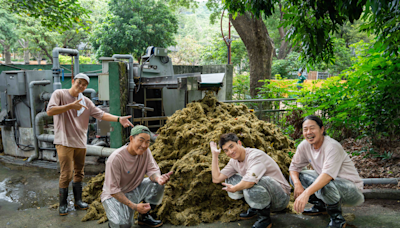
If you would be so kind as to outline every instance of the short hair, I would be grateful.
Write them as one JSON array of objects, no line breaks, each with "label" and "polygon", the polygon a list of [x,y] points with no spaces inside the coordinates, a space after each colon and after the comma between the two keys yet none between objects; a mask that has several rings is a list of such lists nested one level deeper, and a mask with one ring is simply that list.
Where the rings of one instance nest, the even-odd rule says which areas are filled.
[{"label": "short hair", "polygon": [[[315,121],[320,128],[322,128],[324,126],[322,121],[318,116],[312,115],[308,115],[310,116],[307,116],[303,119],[302,126],[306,120],[311,120]],[[324,135],[326,135],[325,128],[323,134]]]},{"label": "short hair", "polygon": [[227,142],[232,141],[237,143],[239,140],[238,136],[234,133],[224,133],[226,134],[222,134],[220,137],[219,144],[219,146],[222,150],[222,146],[226,144]]}]

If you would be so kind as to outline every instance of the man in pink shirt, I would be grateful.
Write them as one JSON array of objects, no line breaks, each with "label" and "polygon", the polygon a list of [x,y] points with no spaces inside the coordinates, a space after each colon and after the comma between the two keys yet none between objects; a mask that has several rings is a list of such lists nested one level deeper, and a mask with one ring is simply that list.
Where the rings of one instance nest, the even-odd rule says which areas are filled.
[{"label": "man in pink shirt", "polygon": [[[106,163],[105,179],[101,199],[103,205],[109,221],[109,227],[114,228],[130,228],[134,223],[134,210],[139,212],[138,225],[145,225],[151,227],[158,227],[162,225],[162,221],[153,219],[149,213],[150,209],[154,209],[162,201],[164,190],[164,186],[169,180],[172,172],[162,175],[158,166],[149,149],[150,139],[150,131],[146,126],[136,125],[131,131],[129,144],[118,149],[111,154]],[[149,178],[144,178],[145,173]],[[144,201],[144,203],[139,202]]]},{"label": "man in pink shirt", "polygon": [[106,113],[95,106],[91,100],[81,94],[87,87],[90,81],[87,75],[80,73],[75,76],[72,80],[72,85],[70,89],[59,89],[53,92],[47,108],[47,112],[48,116],[53,116],[54,122],[55,137],[53,142],[56,146],[60,167],[59,192],[59,215],[68,215],[68,205],[67,200],[69,184],[73,177],[73,190],[75,201],[75,207],[84,210],[88,209],[88,205],[82,201],[82,181],[84,174],[84,166],[86,153],[87,131],[90,116],[101,120],[119,122],[123,127],[133,126],[129,120],[130,116],[120,117]]},{"label": "man in pink shirt", "polygon": [[[306,117],[303,121],[303,133],[305,140],[299,145],[289,168],[290,174],[290,181],[294,187],[294,195],[295,199],[294,208],[297,212],[302,212],[307,215],[329,214],[330,218],[330,222],[327,227],[341,228],[346,226],[346,222],[342,215],[341,205],[354,206],[361,205],[364,201],[364,197],[362,192],[363,184],[353,163],[350,159],[348,155],[343,149],[339,142],[325,135],[324,128],[322,121],[319,117],[311,115]],[[312,208],[304,210],[307,201],[315,205]],[[302,169],[310,163],[314,170],[304,170]]]},{"label": "man in pink shirt", "polygon": [[269,228],[273,225],[270,216],[270,211],[280,211],[286,208],[289,202],[291,188],[288,182],[283,175],[279,167],[275,161],[263,151],[253,148],[244,148],[241,142],[235,133],[228,133],[220,136],[219,145],[226,154],[231,158],[227,165],[220,171],[218,161],[218,157],[221,149],[217,149],[216,142],[210,142],[210,146],[212,154],[212,179],[214,183],[219,183],[225,180],[224,186],[223,190],[227,191],[230,198],[235,199],[239,199],[244,197],[245,201],[249,204],[250,208],[246,213],[240,214],[241,219],[250,219],[257,215],[260,217],[253,226],[253,228]]}]

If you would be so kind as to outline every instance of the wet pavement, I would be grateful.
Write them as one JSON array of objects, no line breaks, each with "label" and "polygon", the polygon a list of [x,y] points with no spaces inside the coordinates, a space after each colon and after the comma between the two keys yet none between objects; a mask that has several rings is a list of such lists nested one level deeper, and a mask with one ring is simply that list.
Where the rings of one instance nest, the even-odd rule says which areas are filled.
[{"label": "wet pavement", "polygon": [[[70,213],[66,216],[59,216],[57,209],[50,209],[49,206],[58,202],[58,174],[56,170],[38,168],[12,165],[0,162],[0,227],[13,227],[17,228],[30,227],[40,228],[45,227],[61,227],[65,228],[74,227],[89,227],[102,228],[107,227],[107,223],[99,224],[95,221],[81,222],[86,212],[84,211],[75,211],[72,201],[70,201]],[[395,227],[400,227],[400,200],[372,200],[368,199],[363,205],[355,208],[344,208],[344,213],[349,213],[350,217],[356,217],[349,220],[347,227],[386,227],[390,228]],[[325,227],[329,221],[328,216],[307,216],[292,214],[272,214],[273,227],[302,227],[306,228]],[[222,223],[202,224],[194,227],[205,228],[251,227],[255,220],[253,220],[230,222],[232,223]],[[170,224],[166,224],[162,227],[171,228],[180,228],[183,226],[174,226]],[[73,199],[71,186],[70,188],[69,200]],[[88,180],[91,176],[87,176],[84,181]],[[135,228],[140,226],[134,225]]]}]

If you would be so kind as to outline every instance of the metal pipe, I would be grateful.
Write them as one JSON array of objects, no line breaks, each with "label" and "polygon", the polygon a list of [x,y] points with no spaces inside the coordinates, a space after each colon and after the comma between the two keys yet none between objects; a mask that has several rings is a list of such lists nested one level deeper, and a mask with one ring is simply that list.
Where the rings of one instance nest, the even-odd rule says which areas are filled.
[{"label": "metal pipe", "polygon": [[[44,80],[42,81],[31,81],[29,84],[29,90],[31,110],[31,120],[33,127],[33,132],[36,132],[35,117],[35,100],[33,94],[33,87],[36,85],[47,85],[51,83],[49,80]],[[27,161],[27,162],[31,162],[33,160],[38,158],[39,154],[39,148],[37,140],[35,136],[34,141],[35,153],[31,156],[29,158]]]},{"label": "metal pipe", "polygon": [[111,148],[99,146],[91,145],[87,145],[86,149],[86,155],[91,155],[96,156],[107,157],[111,155],[116,149],[115,148]]},{"label": "metal pipe", "polygon": [[[128,103],[131,104],[133,103],[133,99],[134,89],[135,86],[133,72],[134,74],[133,65],[133,61],[134,59],[132,55],[115,54],[111,57],[117,59],[129,59],[129,72],[128,83],[129,99]],[[133,113],[132,109],[128,109],[128,112],[131,116],[132,114],[131,121],[133,124]]]},{"label": "metal pipe", "polygon": [[365,178],[367,179],[362,179],[363,183],[364,181],[364,185],[379,184],[398,184],[399,180],[399,178]]},{"label": "metal pipe", "polygon": [[53,118],[52,116],[48,116],[47,113],[48,112],[41,112],[37,114],[35,118],[35,127],[34,134],[38,141],[42,141],[49,142],[53,143],[54,139],[55,136],[52,134],[43,134],[44,119],[49,119],[49,120]]},{"label": "metal pipe", "polygon": [[132,55],[115,54],[111,57],[117,59],[129,59],[129,76],[128,80],[129,92],[129,103],[132,103],[133,101],[133,93],[135,85],[133,77],[133,61],[134,59]]},{"label": "metal pipe", "polygon": [[52,52],[53,56],[53,69],[52,67],[53,75],[53,91],[55,91],[57,89],[61,89],[60,75],[60,71],[59,54],[61,53],[65,53],[70,55],[75,56],[75,66],[74,68],[75,76],[78,72],[79,74],[79,51],[75,49],[68,49],[56,47],[57,48],[54,48]]},{"label": "metal pipe", "polygon": [[40,95],[40,100],[43,101],[49,101],[51,97],[52,93],[44,92],[43,91]]},{"label": "metal pipe", "polygon": [[100,141],[96,143],[95,142],[94,146],[107,146],[107,143],[103,141]]},{"label": "metal pipe", "polygon": [[91,100],[94,96],[95,98],[97,93],[94,89],[91,88],[88,88],[86,89],[85,89],[83,93],[90,93],[91,95]]}]

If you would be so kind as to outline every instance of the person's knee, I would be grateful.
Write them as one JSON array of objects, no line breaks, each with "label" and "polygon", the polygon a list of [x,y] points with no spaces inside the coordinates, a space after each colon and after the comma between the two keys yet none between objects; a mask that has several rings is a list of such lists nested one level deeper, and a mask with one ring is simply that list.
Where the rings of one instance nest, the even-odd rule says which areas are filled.
[{"label": "person's knee", "polygon": [[262,209],[270,205],[271,201],[271,197],[269,192],[263,187],[259,185],[255,185],[251,188],[243,190],[243,194],[246,202],[248,203],[250,207],[257,209]]}]

